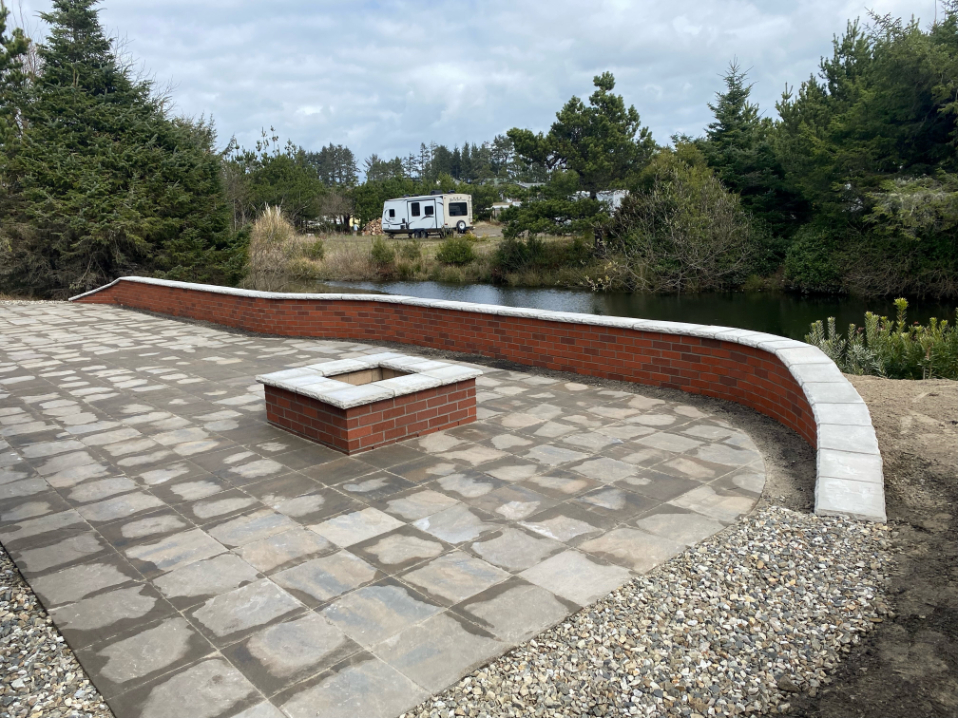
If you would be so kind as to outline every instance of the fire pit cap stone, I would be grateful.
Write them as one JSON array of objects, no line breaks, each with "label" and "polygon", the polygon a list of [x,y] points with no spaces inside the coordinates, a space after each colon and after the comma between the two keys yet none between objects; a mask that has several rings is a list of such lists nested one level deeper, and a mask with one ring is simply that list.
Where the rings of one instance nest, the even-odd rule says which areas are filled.
[{"label": "fire pit cap stone", "polygon": [[[324,362],[307,366],[283,370],[255,377],[259,383],[309,397],[342,409],[348,409],[429,389],[474,379],[482,375],[482,371],[477,368],[400,354],[395,352],[384,352],[354,358]],[[336,380],[337,376],[377,370],[402,371],[401,375],[366,383],[357,384]]]}]

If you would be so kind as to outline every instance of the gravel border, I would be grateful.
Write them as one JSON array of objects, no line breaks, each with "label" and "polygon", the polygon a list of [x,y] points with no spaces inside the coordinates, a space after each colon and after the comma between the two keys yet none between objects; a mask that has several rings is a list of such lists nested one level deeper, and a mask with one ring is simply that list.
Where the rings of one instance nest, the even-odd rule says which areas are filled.
[{"label": "gravel border", "polygon": [[4,549],[0,546],[0,718],[114,718],[70,649]]},{"label": "gravel border", "polygon": [[859,638],[891,612],[883,597],[889,566],[890,529],[886,525],[810,515],[770,506],[740,521],[517,648],[404,715],[408,718],[444,718],[456,716],[683,716],[687,717],[786,714],[790,711],[789,693],[815,694],[831,681],[829,675]]}]

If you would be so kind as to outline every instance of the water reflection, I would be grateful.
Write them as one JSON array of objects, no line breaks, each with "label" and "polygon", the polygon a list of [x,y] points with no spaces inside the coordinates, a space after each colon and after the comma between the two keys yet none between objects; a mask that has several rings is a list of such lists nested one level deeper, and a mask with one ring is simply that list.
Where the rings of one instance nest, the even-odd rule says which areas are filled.
[{"label": "water reflection", "polygon": [[[345,289],[506,306],[717,325],[749,329],[803,339],[812,321],[835,316],[842,331],[851,323],[862,324],[866,310],[889,316],[896,312],[892,300],[868,300],[852,297],[816,297],[771,293],[712,293],[689,295],[662,295],[615,293],[592,293],[584,290],[539,288],[533,289],[500,287],[491,285],[450,285],[433,282],[337,283],[324,284],[328,291],[341,291]],[[954,309],[941,304],[926,302],[912,302],[909,308],[909,319],[924,322],[933,316],[954,320]]]}]

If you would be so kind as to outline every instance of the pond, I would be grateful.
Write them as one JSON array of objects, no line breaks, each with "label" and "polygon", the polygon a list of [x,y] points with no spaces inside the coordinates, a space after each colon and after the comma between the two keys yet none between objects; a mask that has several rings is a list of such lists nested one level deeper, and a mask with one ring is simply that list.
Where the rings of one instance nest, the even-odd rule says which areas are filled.
[{"label": "pond", "polygon": [[[505,306],[716,325],[756,330],[803,340],[813,321],[835,316],[840,330],[845,331],[849,323],[862,324],[866,310],[892,317],[896,310],[891,299],[868,300],[855,297],[810,297],[781,293],[755,292],[708,293],[689,295],[659,295],[616,292],[594,293],[585,290],[540,288],[512,288],[481,284],[463,285],[432,282],[334,282],[321,285],[316,291],[336,291],[351,290]],[[925,322],[932,316],[954,320],[954,307],[933,302],[909,301],[908,320]]]}]

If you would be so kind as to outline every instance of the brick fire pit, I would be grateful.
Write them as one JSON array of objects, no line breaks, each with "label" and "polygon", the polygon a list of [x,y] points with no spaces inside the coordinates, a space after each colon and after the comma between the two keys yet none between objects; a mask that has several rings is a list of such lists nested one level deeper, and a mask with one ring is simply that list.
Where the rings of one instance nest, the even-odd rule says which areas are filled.
[{"label": "brick fire pit", "polygon": [[257,376],[256,380],[264,385],[268,421],[284,429],[348,454],[353,454],[476,420],[475,379],[483,373],[477,369],[390,352],[352,359],[334,361]]}]

